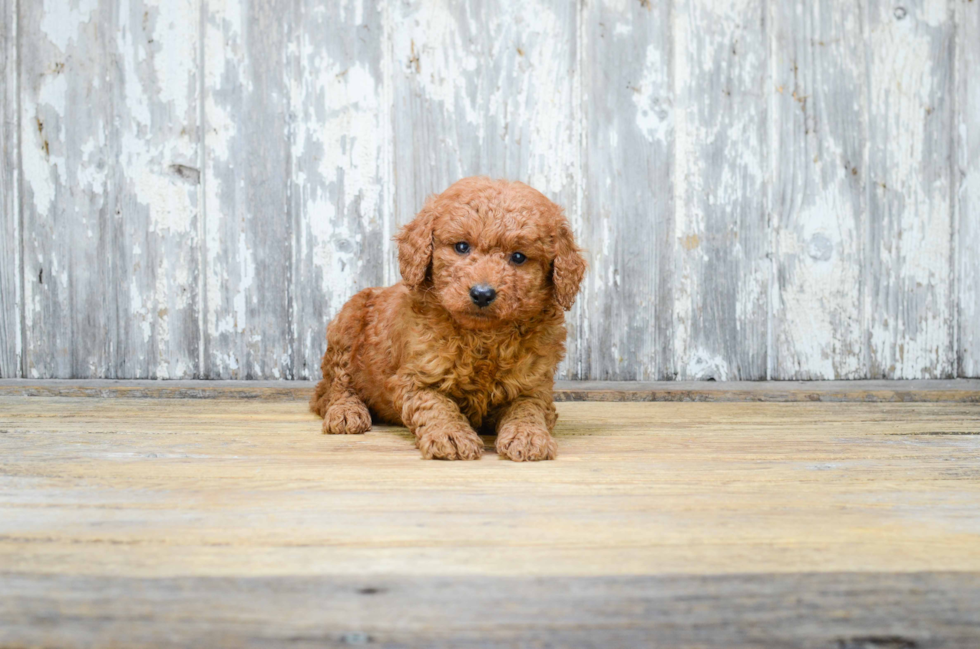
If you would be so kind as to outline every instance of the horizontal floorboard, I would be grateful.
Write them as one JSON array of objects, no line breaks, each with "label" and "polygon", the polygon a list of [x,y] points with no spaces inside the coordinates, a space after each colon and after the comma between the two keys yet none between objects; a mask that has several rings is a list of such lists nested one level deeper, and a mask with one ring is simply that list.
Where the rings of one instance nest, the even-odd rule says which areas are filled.
[{"label": "horizontal floorboard", "polygon": [[476,648],[520,647],[692,647],[730,649],[745,647],[792,647],[828,649],[976,649],[980,634],[980,573],[925,573],[903,574],[853,573],[699,576],[695,575],[580,578],[469,577],[465,578],[346,577],[178,578],[142,579],[109,577],[0,574],[0,646],[74,647],[111,645],[150,647],[343,647],[347,646]]}]

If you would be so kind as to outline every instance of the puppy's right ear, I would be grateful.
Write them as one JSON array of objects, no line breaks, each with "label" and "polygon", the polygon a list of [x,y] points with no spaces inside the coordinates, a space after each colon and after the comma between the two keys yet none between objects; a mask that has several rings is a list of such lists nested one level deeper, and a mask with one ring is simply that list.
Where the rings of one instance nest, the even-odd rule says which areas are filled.
[{"label": "puppy's right ear", "polygon": [[435,216],[435,212],[431,204],[427,204],[412,221],[405,225],[397,235],[399,265],[401,274],[407,286],[411,289],[417,289],[425,281],[432,260],[433,240],[433,228]]}]

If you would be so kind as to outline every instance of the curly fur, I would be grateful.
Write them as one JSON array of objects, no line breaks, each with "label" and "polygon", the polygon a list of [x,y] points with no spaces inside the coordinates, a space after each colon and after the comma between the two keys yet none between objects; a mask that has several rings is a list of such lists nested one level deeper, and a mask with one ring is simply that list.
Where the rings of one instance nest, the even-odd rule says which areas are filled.
[{"label": "curly fur", "polygon": [[[311,410],[323,418],[323,432],[337,434],[365,433],[373,420],[408,426],[424,458],[479,459],[484,447],[476,431],[497,435],[496,449],[501,456],[517,461],[554,459],[558,449],[551,433],[558,418],[552,400],[553,374],[565,351],[564,311],[572,306],[587,267],[560,207],[526,184],[468,177],[428,200],[422,211],[397,236],[400,270],[404,281],[388,288],[369,288],[353,296],[327,328],[327,349],[322,362],[322,377],[310,402]],[[489,283],[498,293],[491,306],[481,309],[472,303],[468,290],[477,283]],[[524,252],[528,260],[519,266],[510,260],[513,252]],[[469,243],[471,251],[460,255],[453,246],[462,240]]]}]

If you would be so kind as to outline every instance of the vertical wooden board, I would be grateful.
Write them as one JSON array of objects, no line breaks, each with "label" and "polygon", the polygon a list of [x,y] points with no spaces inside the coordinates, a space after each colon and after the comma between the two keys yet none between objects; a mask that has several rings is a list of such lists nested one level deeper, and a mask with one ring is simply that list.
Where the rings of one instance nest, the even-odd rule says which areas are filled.
[{"label": "vertical wooden board", "polygon": [[980,0],[956,0],[957,23],[956,50],[956,100],[957,104],[956,129],[957,172],[954,178],[956,192],[954,208],[958,211],[958,229],[955,233],[955,242],[959,249],[951,251],[957,255],[958,319],[958,375],[964,377],[980,377],[980,255],[977,248],[980,243]]},{"label": "vertical wooden board", "polygon": [[21,331],[22,303],[20,293],[20,258],[18,144],[17,121],[17,0],[0,0],[0,79],[4,80],[0,93],[0,378],[15,378],[21,376]]},{"label": "vertical wooden board", "polygon": [[[80,155],[85,134],[105,133],[106,57],[96,35],[99,18],[96,6],[85,4],[54,23],[48,8],[37,2],[20,5],[21,48],[21,139],[24,241],[25,375],[34,378],[84,376],[100,376],[108,361],[99,344],[107,336],[101,300],[96,298],[101,263],[97,255],[105,206],[106,160],[114,157],[108,150],[103,160],[99,152],[108,145],[103,141],[88,146],[89,156]],[[77,314],[87,328],[88,339],[75,348]],[[103,71],[96,86],[95,70]],[[83,269],[82,277],[75,277],[77,268]],[[91,93],[85,93],[85,85],[91,85]]]},{"label": "vertical wooden board", "polygon": [[199,291],[200,253],[199,222],[203,198],[200,186],[200,0],[118,0],[115,29],[106,30],[116,42],[112,61],[118,68],[122,104],[113,107],[112,119],[118,126],[118,155],[109,184],[118,193],[114,218],[110,215],[112,244],[110,269],[105,277],[110,337],[115,337],[108,376],[171,379],[200,377],[200,300]]},{"label": "vertical wooden board", "polygon": [[869,283],[866,309],[869,335],[870,373],[871,378],[945,378],[955,374],[954,321],[952,300],[950,171],[952,107],[953,27],[946,3],[933,0],[913,0],[899,5],[881,0],[868,1],[869,136],[867,264],[865,268]]},{"label": "vertical wooden board", "polygon": [[675,108],[675,232],[672,244],[675,250],[674,361],[678,379],[762,379],[766,377],[768,340],[769,242],[766,197],[767,141],[768,51],[765,4],[748,0],[720,3],[709,0],[679,0],[673,9]]},{"label": "vertical wooden board", "polygon": [[853,379],[864,377],[867,371],[862,292],[863,281],[863,230],[866,218],[865,198],[867,117],[862,3],[823,1],[808,3],[780,0],[773,4],[771,67],[774,85],[767,89],[773,108],[772,166],[773,170],[772,212],[776,281],[773,293],[772,331],[773,353],[771,379],[784,380]]},{"label": "vertical wooden board", "polygon": [[293,378],[290,305],[292,298],[292,221],[290,197],[290,92],[287,51],[294,22],[294,6],[271,0],[205,0],[204,88],[205,204],[205,352],[204,375],[213,379]]},{"label": "vertical wooden board", "polygon": [[292,310],[293,376],[299,379],[319,378],[320,359],[325,349],[326,324],[358,289],[384,284],[383,254],[390,215],[384,184],[391,181],[387,167],[385,118],[391,118],[383,93],[385,85],[382,72],[383,24],[381,7],[369,0],[349,0],[339,3],[323,3],[318,0],[301,1],[290,48],[290,103],[292,107],[291,182],[294,242]]},{"label": "vertical wooden board", "polygon": [[[560,0],[530,0],[518,3],[505,0],[465,3],[409,1],[391,3],[392,74],[394,157],[394,208],[397,225],[409,221],[423,204],[427,195],[441,191],[462,176],[485,175],[524,181],[565,207],[577,235],[582,232],[578,201],[579,153],[577,95],[577,3]],[[576,342],[581,309],[586,309],[581,300],[569,317],[569,369],[563,375],[578,375],[575,359],[581,356]],[[386,280],[399,279],[393,251],[388,251]]]},{"label": "vertical wooden board", "polygon": [[195,377],[198,349],[196,274],[197,270],[197,105],[195,99],[198,53],[197,0],[113,2],[21,3],[21,139],[24,235],[25,375],[32,377]]},{"label": "vertical wooden board", "polygon": [[582,73],[585,140],[582,181],[585,188],[581,235],[589,253],[590,269],[583,294],[583,321],[579,335],[584,338],[572,376],[576,378],[632,380],[670,379],[674,376],[672,340],[674,203],[671,171],[674,134],[669,3],[618,2],[608,0],[585,4],[582,29]]}]

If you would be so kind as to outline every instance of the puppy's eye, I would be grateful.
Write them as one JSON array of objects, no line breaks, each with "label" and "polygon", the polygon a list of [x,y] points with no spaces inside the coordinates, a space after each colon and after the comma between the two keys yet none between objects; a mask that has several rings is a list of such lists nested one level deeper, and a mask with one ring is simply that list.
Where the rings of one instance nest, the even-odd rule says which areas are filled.
[{"label": "puppy's eye", "polygon": [[527,260],[526,255],[520,252],[516,252],[511,255],[510,259],[513,264],[517,265],[521,265]]},{"label": "puppy's eye", "polygon": [[466,242],[457,242],[454,246],[455,251],[460,254],[466,254],[470,249],[470,245]]}]

